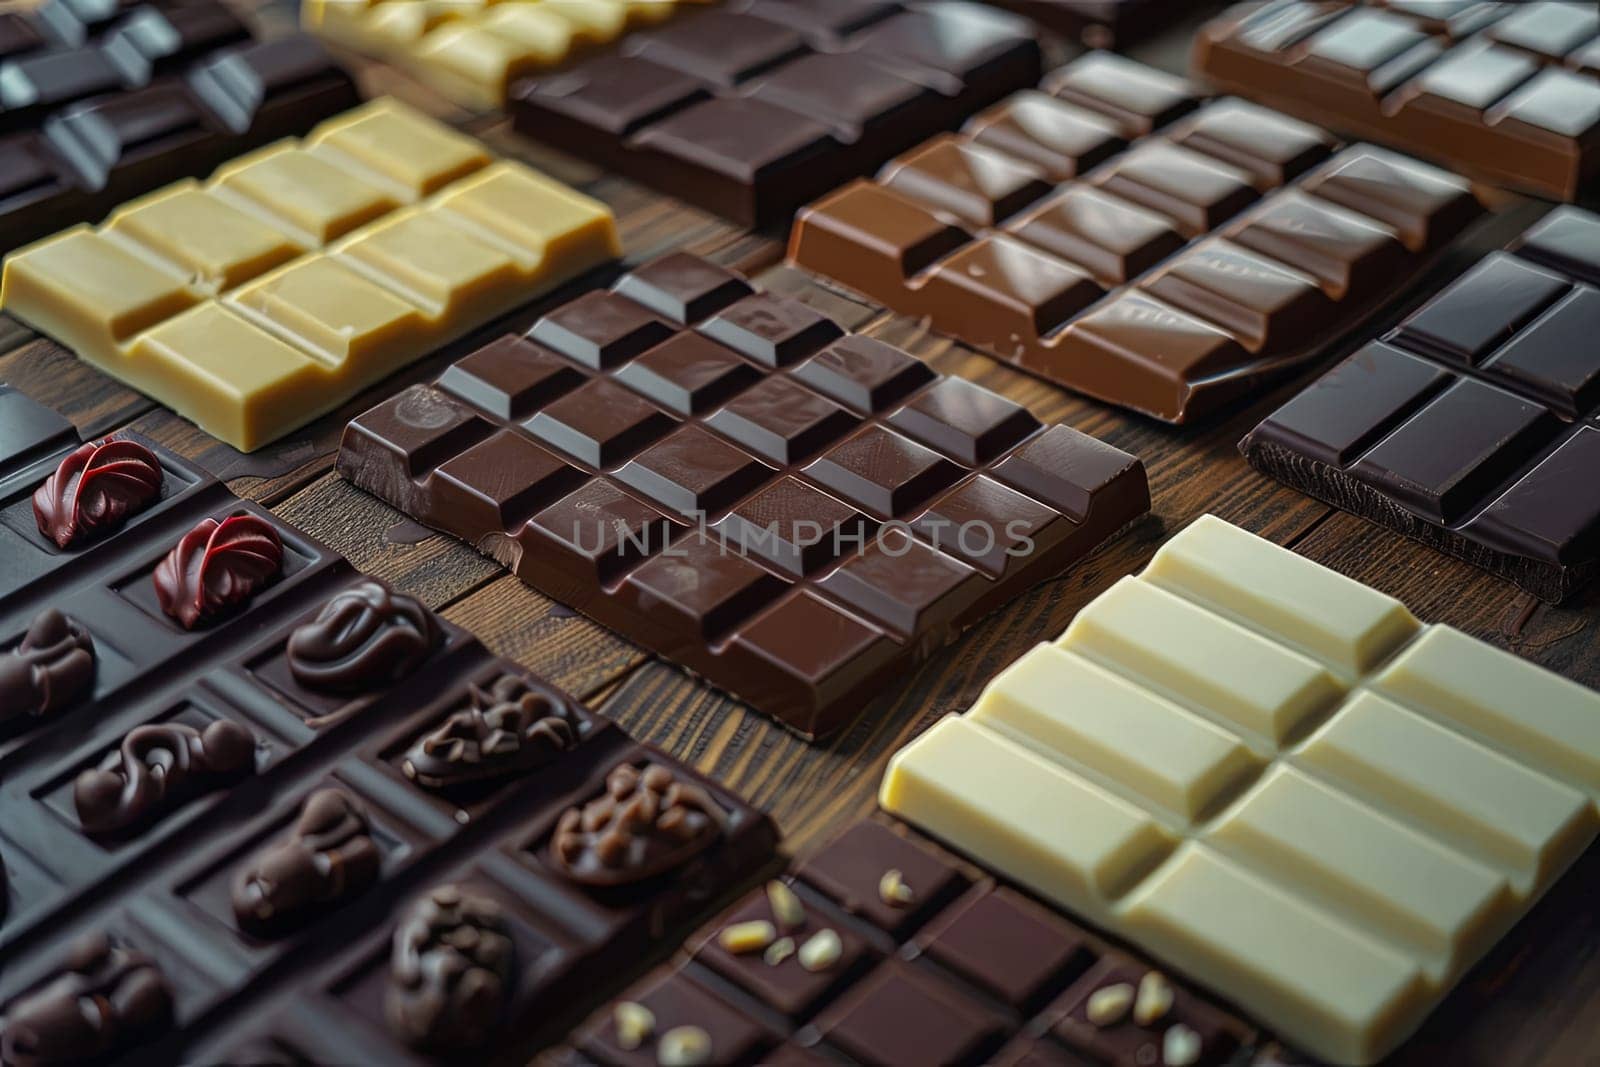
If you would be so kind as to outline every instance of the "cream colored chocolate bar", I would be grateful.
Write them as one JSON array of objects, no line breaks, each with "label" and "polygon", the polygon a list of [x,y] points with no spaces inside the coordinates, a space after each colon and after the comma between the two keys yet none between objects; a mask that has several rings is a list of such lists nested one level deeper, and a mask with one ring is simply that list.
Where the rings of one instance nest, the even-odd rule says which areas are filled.
[{"label": "cream colored chocolate bar", "polygon": [[661,22],[684,10],[706,6],[716,0],[304,0],[301,6],[304,29],[356,51],[384,59],[467,107],[489,109],[503,106],[513,79],[556,68],[596,47],[610,44],[634,28]]},{"label": "cream colored chocolate bar", "polygon": [[519,163],[495,160],[478,142],[390,100],[381,100],[325,122],[301,142],[283,141],[223,167],[206,184],[185,180],[122,207],[100,228],[79,226],[15,253],[5,261],[0,307],[68,346],[100,370],[137,388],[239,450],[251,451],[302,425],[413,360],[621,253],[615,222],[607,207]]},{"label": "cream colored chocolate bar", "polygon": [[1600,831],[1600,695],[1445,626],[1422,626],[1399,602],[1213,517],[1202,518],[1168,543],[1140,576],[1125,578],[1085,608],[1056,643],[1039,645],[994,680],[967,714],[947,718],[893,757],[880,793],[881,806],[968,853],[984,865],[1130,940],[1233,1001],[1313,1056],[1344,1064],[1371,1064],[1400,1043],[1484,952],[1520,918]]}]

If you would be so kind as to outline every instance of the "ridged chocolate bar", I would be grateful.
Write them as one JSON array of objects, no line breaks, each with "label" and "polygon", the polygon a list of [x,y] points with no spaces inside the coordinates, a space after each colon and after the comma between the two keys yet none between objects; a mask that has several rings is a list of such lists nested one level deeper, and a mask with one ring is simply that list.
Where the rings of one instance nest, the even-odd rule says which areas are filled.
[{"label": "ridged chocolate bar", "polygon": [[313,39],[303,34],[266,42],[252,41],[247,26],[224,4],[213,0],[49,0],[34,9],[0,12],[0,254],[77,222],[95,219],[123,201],[179,179],[199,175],[245,150],[307,130],[322,119],[360,102],[354,83]]},{"label": "ridged chocolate bar", "polygon": [[387,97],[320,123],[305,139],[277,143],[222,166],[204,185],[189,178],[122,206],[100,227],[77,226],[15,253],[5,261],[0,307],[59,341],[104,373],[140,390],[235,448],[248,452],[278,439],[437,347],[618,256],[621,247],[610,208],[520,163],[493,157],[480,142]]},{"label": "ridged chocolate bar", "polygon": [[525,1062],[533,1046],[560,1038],[564,1024],[641,968],[652,951],[770,866],[777,834],[766,818],[661,752],[633,743],[620,729],[449,624],[160,447],[132,436],[80,445],[69,425],[19,394],[0,388],[0,836],[0,1053],[6,1063],[281,1063],[263,1050],[217,1052],[263,1021],[282,997],[295,1001],[294,1020],[333,1044],[315,1062]]},{"label": "ridged chocolate bar", "polygon": [[[1591,846],[1600,830],[1600,694],[1445,625],[1423,626],[1400,602],[1209,515],[1168,540],[1141,575],[1125,577],[1080,611],[1064,635],[1025,654],[994,679],[968,712],[943,719],[891,757],[879,798],[884,809],[1171,966],[1322,1062],[1364,1066],[1387,1058]],[[1401,1062],[1461,1062],[1435,1044],[1420,1041]]]},{"label": "ridged chocolate bar", "polygon": [[865,819],[850,827],[768,886],[757,889],[690,938],[684,954],[595,1014],[554,1063],[644,1067],[672,1061],[671,1050],[686,1042],[709,1051],[704,1064],[993,1064],[1008,1067],[1069,1067],[1079,1064],[1215,1067],[1236,1062],[1255,1036],[1243,1022],[1054,912],[902,827]]},{"label": "ridged chocolate bar", "polygon": [[788,221],[797,207],[839,183],[872,170],[894,154],[1039,78],[1041,59],[1032,24],[1013,15],[954,0],[902,4],[883,0],[743,0],[631,36],[618,53],[599,56],[567,70],[513,85],[510,107],[518,131],[749,227]]},{"label": "ridged chocolate bar", "polygon": [[1276,0],[1239,5],[1207,26],[1195,42],[1195,71],[1225,90],[1258,99],[1332,128],[1395,146],[1497,184],[1561,200],[1576,200],[1600,168],[1600,10],[1586,2],[1489,3],[1478,0],[1384,0],[1365,3]]},{"label": "ridged chocolate bar", "polygon": [[1578,208],[1562,208],[1532,227],[1505,252],[1492,254],[1382,339],[1365,346],[1256,427],[1239,446],[1252,465],[1296,488],[1504,577],[1545,600],[1558,603],[1593,578],[1600,567],[1600,354],[1600,217]]},{"label": "ridged chocolate bar", "polygon": [[659,23],[682,12],[713,4],[716,0],[569,0],[559,3],[530,0],[503,2],[432,3],[413,0],[306,0],[300,6],[303,27],[318,36],[400,67],[441,93],[469,107],[487,109],[503,106],[512,80],[559,68],[576,58],[613,43],[631,31]]},{"label": "ridged chocolate bar", "polygon": [[1045,427],[1022,407],[963,380],[937,376],[917,358],[870,337],[851,334],[803,303],[753,289],[743,278],[696,257],[677,253],[634,270],[609,291],[593,292],[552,312],[521,337],[509,335],[460,360],[432,386],[411,388],[349,423],[337,463],[341,475],[429,526],[452,533],[512,569],[524,581],[695,672],[809,737],[834,731],[887,686],[994,607],[1077,561],[1149,509],[1145,472],[1137,459],[1064,426]]},{"label": "ridged chocolate bar", "polygon": [[1024,92],[887,165],[874,180],[851,183],[801,211],[790,239],[791,260],[903,314],[927,317],[936,328],[1052,383],[1173,423],[1191,420],[1251,391],[1264,377],[1320,355],[1411,280],[1482,211],[1467,182],[1433,167],[1364,145],[1340,149],[1329,135],[1297,120],[1233,99],[1204,102],[1181,80],[1108,53],[1092,53],[1050,74],[1039,91]]}]

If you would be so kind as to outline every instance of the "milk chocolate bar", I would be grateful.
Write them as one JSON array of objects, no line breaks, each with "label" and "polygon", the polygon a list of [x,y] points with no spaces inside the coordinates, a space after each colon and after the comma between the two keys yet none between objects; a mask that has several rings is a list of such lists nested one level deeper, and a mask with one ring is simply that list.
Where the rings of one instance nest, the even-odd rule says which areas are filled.
[{"label": "milk chocolate bar", "polygon": [[509,567],[526,582],[697,673],[808,737],[835,731],[889,684],[995,606],[1080,559],[1149,509],[1145,470],[1134,457],[1063,426],[1044,427],[1024,408],[965,381],[937,376],[918,359],[871,337],[851,334],[801,302],[754,290],[745,279],[698,257],[676,253],[636,269],[609,291],[592,292],[550,313],[523,336],[508,335],[461,359],[431,386],[410,388],[348,424],[337,465],[342,476],[429,526],[454,534]]},{"label": "milk chocolate bar", "polygon": [[101,217],[118,203],[183,177],[200,176],[230,157],[280,138],[302,133],[320,120],[359,103],[354,83],[312,38],[301,35],[266,42],[254,42],[246,25],[225,4],[209,0],[130,2],[123,0],[46,0],[41,5],[0,12],[0,254],[74,223]]},{"label": "milk chocolate bar", "polygon": [[14,254],[5,261],[0,307],[65,344],[96,368],[146,393],[237,449],[251,451],[310,421],[438,346],[618,255],[620,246],[609,208],[521,164],[494,158],[477,142],[386,98],[327,121],[303,141],[279,143],[223,166],[206,184],[185,180],[120,208],[99,228],[79,226]]},{"label": "milk chocolate bar", "polygon": [[1125,578],[1085,608],[1059,640],[1036,648],[995,679],[966,715],[948,717],[893,757],[879,797],[884,808],[1185,973],[1316,1057],[1342,1064],[1371,1064],[1393,1049],[1591,843],[1600,827],[1600,695],[1445,626],[1422,626],[1399,602],[1210,516],[1168,541],[1141,576]]},{"label": "milk chocolate bar", "polygon": [[634,743],[614,725],[433,614],[155,444],[131,435],[82,443],[61,420],[15,392],[0,388],[0,803],[0,955],[0,1056],[8,1063],[281,1062],[285,1042],[236,1047],[287,998],[292,1019],[330,1045],[291,1062],[448,1063],[470,1054],[517,1064],[643,966],[655,945],[693,927],[772,864],[777,832],[766,818],[661,752]]},{"label": "milk chocolate bar", "polygon": [[1370,519],[1510,580],[1542,599],[1558,603],[1592,579],[1600,568],[1600,488],[1592,474],[1600,454],[1600,357],[1591,341],[1600,319],[1600,216],[1563,207],[1517,238],[1509,252],[1491,254],[1381,340],[1366,345],[1255,428],[1239,446],[1253,465],[1301,491]]},{"label": "milk chocolate bar", "polygon": [[1092,53],[1053,73],[1038,91],[1023,92],[886,166],[874,180],[856,181],[802,210],[791,237],[790,258],[903,315],[926,316],[936,328],[1051,382],[1168,422],[1189,421],[1251,391],[1266,375],[1318,356],[1419,273],[1481,210],[1466,182],[1437,169],[1366,145],[1344,148],[1314,127],[1238,100],[1201,101],[1183,81],[1108,53]]},{"label": "milk chocolate bar", "polygon": [[306,0],[301,6],[302,27],[316,35],[401,68],[438,91],[470,108],[489,109],[503,106],[513,80],[552,70],[621,39],[624,35],[714,2],[710,0],[583,0],[441,3],[412,0]]},{"label": "milk chocolate bar", "polygon": [[1558,200],[1576,200],[1600,167],[1600,13],[1593,4],[1568,2],[1488,3],[1465,0],[1386,0],[1360,3],[1274,0],[1238,5],[1206,27],[1195,43],[1195,71],[1223,89],[1258,99],[1332,128],[1400,147],[1486,181]]},{"label": "milk chocolate bar", "polygon": [[[690,938],[683,954],[593,1015],[552,1062],[650,1066],[661,1063],[869,1064],[1135,1064],[1153,1067],[1221,1067],[1253,1043],[1252,1029],[1139,959],[1117,949],[982,871],[961,863],[914,832],[866,819],[847,829],[781,877],[754,891]],[[686,1048],[701,1058],[677,1058]]]},{"label": "milk chocolate bar", "polygon": [[510,105],[519,132],[747,226],[785,225],[800,205],[1040,77],[1041,58],[1033,27],[1025,20],[971,3],[941,0],[902,4],[872,0],[747,0],[690,16],[629,38],[619,53],[596,57],[566,70],[515,84]]}]

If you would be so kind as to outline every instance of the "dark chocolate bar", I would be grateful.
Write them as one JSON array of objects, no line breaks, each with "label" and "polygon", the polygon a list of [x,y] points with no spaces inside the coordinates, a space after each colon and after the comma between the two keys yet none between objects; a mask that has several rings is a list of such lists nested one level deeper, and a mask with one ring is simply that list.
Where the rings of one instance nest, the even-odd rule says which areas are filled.
[{"label": "dark chocolate bar", "polygon": [[518,1065],[673,938],[771,865],[777,832],[764,816],[471,638],[167,451],[132,434],[81,445],[69,425],[19,394],[0,387],[0,829],[0,1063],[279,1062],[259,1050],[219,1052],[287,997],[295,1020],[336,1045],[315,1062],[456,1062],[467,1053]]},{"label": "dark chocolate bar", "polygon": [[510,106],[518,131],[751,227],[787,221],[799,205],[842,182],[871,170],[898,152],[1039,77],[1040,50],[1028,21],[970,3],[941,0],[904,4],[875,0],[744,0],[629,37],[620,51],[512,86]]},{"label": "dark chocolate bar", "polygon": [[1600,168],[1600,8],[1585,2],[1486,3],[1475,0],[1387,0],[1361,3],[1275,0],[1239,5],[1207,26],[1195,43],[1194,70],[1225,90],[1258,99],[1332,128],[1393,145],[1494,183],[1556,199],[1575,200]]},{"label": "dark chocolate bar", "polygon": [[792,261],[906,315],[926,316],[936,328],[1044,379],[1169,422],[1185,422],[1250,392],[1265,376],[1319,355],[1416,276],[1481,210],[1467,182],[1431,166],[1364,145],[1344,149],[1315,127],[1236,99],[1203,102],[1184,81],[1109,53],[1092,53],[1052,73],[1039,90],[1022,93],[887,165],[875,180],[854,182],[801,211],[789,243]]},{"label": "dark chocolate bar", "polygon": [[526,582],[704,677],[807,736],[825,735],[984,613],[1089,553],[1149,509],[1145,472],[1137,459],[1064,426],[1043,427],[1025,408],[963,380],[937,376],[917,358],[873,338],[851,334],[801,302],[754,290],[742,277],[689,254],[675,254],[638,268],[607,291],[592,292],[548,314],[524,336],[507,336],[459,360],[432,386],[410,388],[349,423],[337,465],[342,476],[430,526],[450,532],[504,563]]},{"label": "dark chocolate bar", "polygon": [[991,4],[1017,12],[1058,33],[1080,39],[1086,46],[1098,48],[1123,47],[1162,33],[1172,27],[1187,5],[1181,0],[986,0]]},{"label": "dark chocolate bar", "polygon": [[1505,253],[1493,253],[1383,338],[1361,349],[1257,426],[1239,446],[1252,465],[1302,491],[1389,527],[1514,582],[1542,599],[1558,603],[1594,577],[1600,563],[1600,363],[1600,215],[1563,207],[1532,227]]},{"label": "dark chocolate bar", "polygon": [[664,1063],[739,1064],[1085,1064],[1220,1067],[1254,1042],[1250,1026],[982,871],[960,863],[926,840],[901,828],[866,819],[846,830],[784,876],[751,893],[691,938],[683,954],[591,1017],[553,1062],[646,1067]]},{"label": "dark chocolate bar", "polygon": [[35,9],[0,12],[0,254],[75,223],[95,220],[123,201],[182,178],[198,176],[242,151],[306,130],[324,118],[359,102],[354,83],[310,36],[296,35],[268,42],[252,42],[248,28],[225,4],[211,0],[150,0],[141,4],[116,0],[47,0]]}]

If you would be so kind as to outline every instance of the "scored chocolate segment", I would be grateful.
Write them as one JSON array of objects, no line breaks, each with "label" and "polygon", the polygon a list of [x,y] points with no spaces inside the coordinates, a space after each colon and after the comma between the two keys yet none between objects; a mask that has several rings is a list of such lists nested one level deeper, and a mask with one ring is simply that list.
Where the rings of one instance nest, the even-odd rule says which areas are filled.
[{"label": "scored chocolate segment", "polygon": [[1596,136],[1600,123],[1600,18],[1589,4],[1573,3],[1484,4],[1341,2],[1311,5],[1292,0],[1240,4],[1205,27],[1197,41],[1194,64],[1198,73],[1228,91],[1260,99],[1320,123],[1394,145],[1496,183],[1571,201],[1600,165]]},{"label": "scored chocolate segment", "polygon": [[1038,78],[1041,54],[1028,22],[966,3],[860,4],[835,17],[808,12],[789,0],[743,0],[629,38],[619,55],[606,55],[514,84],[509,105],[520,131],[749,226],[785,222],[800,204]]},{"label": "scored chocolate segment", "polygon": [[268,42],[252,42],[249,29],[226,5],[210,0],[188,3],[81,4],[66,0],[47,0],[32,11],[6,13],[0,35],[0,251],[13,249],[72,223],[94,220],[122,201],[178,179],[201,174],[244,150],[304,131],[321,119],[357,103],[355,84],[311,37],[297,35]]},{"label": "scored chocolate segment", "polygon": [[1039,91],[1022,92],[886,165],[873,180],[858,180],[802,210],[790,240],[790,259],[900,313],[928,317],[937,328],[1054,383],[1172,422],[1190,420],[1250,390],[1265,374],[1316,357],[1424,267],[1482,211],[1465,180],[1366,145],[1343,148],[1316,127],[1239,100],[1205,101],[1182,80],[1110,54],[1092,53],[1049,75]]},{"label": "scored chocolate segment", "polygon": [[[641,266],[607,292],[591,293],[551,313],[524,336],[502,338],[457,361],[433,386],[412,388],[354,420],[346,429],[338,470],[355,484],[510,565],[520,578],[685,665],[809,736],[837,729],[895,671],[912,664],[1018,590],[1076,560],[1148,509],[1147,485],[1138,460],[1063,426],[1044,427],[1024,408],[963,380],[939,377],[910,354],[870,337],[851,335],[805,304],[762,291],[707,261],[678,253]],[[880,526],[894,537],[875,545]]]},{"label": "scored chocolate segment", "polygon": [[1600,364],[1588,339],[1600,324],[1600,217],[1566,207],[1551,214],[1517,239],[1511,252],[1489,256],[1380,340],[1370,343],[1270,416],[1240,444],[1252,464],[1301,490],[1386,525],[1510,580],[1547,600],[1559,602],[1600,571],[1600,495],[1587,471],[1600,446],[1595,420],[1600,403]]}]

